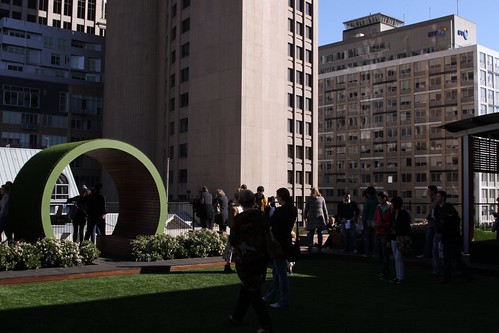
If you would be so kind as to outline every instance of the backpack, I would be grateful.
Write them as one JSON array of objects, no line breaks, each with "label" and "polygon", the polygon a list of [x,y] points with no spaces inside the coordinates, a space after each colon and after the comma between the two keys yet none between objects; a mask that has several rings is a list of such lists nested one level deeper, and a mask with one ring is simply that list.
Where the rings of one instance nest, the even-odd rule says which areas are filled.
[{"label": "backpack", "polygon": [[76,203],[72,204],[68,213],[69,218],[73,220],[76,219],[77,216],[79,211],[79,208],[78,208]]}]

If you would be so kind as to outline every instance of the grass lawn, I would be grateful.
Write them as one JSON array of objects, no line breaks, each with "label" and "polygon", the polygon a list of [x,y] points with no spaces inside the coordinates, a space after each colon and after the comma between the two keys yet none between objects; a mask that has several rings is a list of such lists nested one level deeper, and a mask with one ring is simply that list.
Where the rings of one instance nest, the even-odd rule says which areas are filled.
[{"label": "grass lawn", "polygon": [[[239,288],[237,276],[221,274],[221,268],[156,275],[150,274],[82,279],[30,284],[0,286],[0,332],[232,332],[255,332],[259,324],[251,308],[242,327],[232,327],[226,319],[235,303]],[[439,332],[497,332],[497,306],[499,297],[498,278],[490,276],[476,276],[475,282],[470,284],[457,277],[449,284],[443,285],[428,276],[429,267],[406,266],[406,284],[402,286],[394,285],[376,279],[378,265],[374,262],[363,263],[338,259],[328,256],[303,258],[295,267],[296,272],[290,278],[291,307],[284,309],[270,309],[276,332],[416,332],[420,333]]]}]

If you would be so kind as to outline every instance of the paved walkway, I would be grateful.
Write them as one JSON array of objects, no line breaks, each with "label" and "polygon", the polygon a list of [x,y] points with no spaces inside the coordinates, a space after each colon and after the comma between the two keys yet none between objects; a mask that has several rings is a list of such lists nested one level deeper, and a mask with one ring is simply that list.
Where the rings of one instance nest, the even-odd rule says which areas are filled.
[{"label": "paved walkway", "polygon": [[[209,257],[207,258],[193,258],[166,260],[154,262],[142,262],[120,261],[104,258],[100,258],[94,261],[92,265],[63,268],[45,268],[33,270],[13,271],[4,271],[0,272],[0,285],[40,282],[92,277],[133,274],[144,274],[148,273],[159,274],[163,274],[171,272],[200,268],[219,267],[220,269],[224,266],[225,262],[221,257]],[[311,255],[306,252],[306,247],[302,247],[302,252],[303,256],[314,255],[333,256],[338,259],[361,262],[377,262],[377,260],[372,258],[367,258],[358,254],[346,253],[336,250],[325,250],[319,254],[315,248]],[[473,272],[480,274],[492,275],[499,276],[499,265],[489,265],[485,264],[469,263],[468,257],[464,257],[470,266]],[[431,266],[431,260],[427,259],[420,259],[413,257],[408,257],[403,260],[409,265]]]}]

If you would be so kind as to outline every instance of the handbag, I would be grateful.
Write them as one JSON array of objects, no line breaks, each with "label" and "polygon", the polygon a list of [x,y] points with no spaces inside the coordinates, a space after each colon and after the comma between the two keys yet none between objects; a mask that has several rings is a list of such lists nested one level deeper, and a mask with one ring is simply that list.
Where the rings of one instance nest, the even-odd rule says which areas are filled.
[{"label": "handbag", "polygon": [[280,245],[275,238],[273,234],[271,228],[266,234],[266,245],[268,256],[273,259],[278,257],[282,255],[283,253]]},{"label": "handbag", "polygon": [[299,258],[301,255],[301,250],[299,240],[299,231],[298,218],[296,221],[296,234],[295,241],[293,242],[287,257],[286,259],[290,262],[296,262]]},{"label": "handbag", "polygon": [[410,236],[404,235],[400,235],[396,236],[396,242],[398,250],[404,255],[409,254],[412,249],[412,240]]}]

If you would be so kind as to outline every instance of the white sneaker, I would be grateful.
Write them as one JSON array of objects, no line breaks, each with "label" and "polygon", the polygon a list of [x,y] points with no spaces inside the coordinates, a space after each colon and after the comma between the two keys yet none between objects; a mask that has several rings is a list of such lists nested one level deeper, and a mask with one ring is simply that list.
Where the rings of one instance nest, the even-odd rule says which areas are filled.
[{"label": "white sneaker", "polygon": [[270,304],[270,307],[274,308],[278,308],[285,307],[285,305],[283,305],[277,302],[278,303],[274,303]]}]

